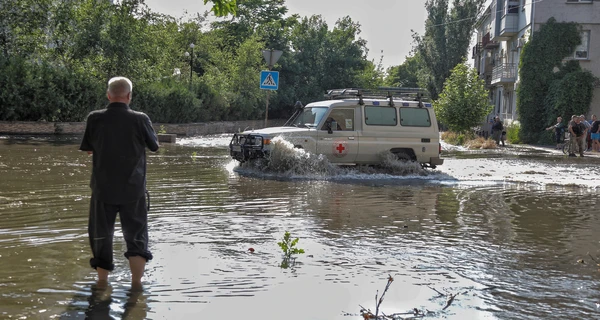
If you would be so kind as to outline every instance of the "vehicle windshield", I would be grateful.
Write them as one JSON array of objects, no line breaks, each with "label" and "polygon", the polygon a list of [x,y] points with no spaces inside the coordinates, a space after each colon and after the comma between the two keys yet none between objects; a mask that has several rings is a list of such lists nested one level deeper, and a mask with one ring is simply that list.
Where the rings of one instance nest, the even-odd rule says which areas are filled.
[{"label": "vehicle windshield", "polygon": [[301,113],[299,113],[291,123],[292,126],[301,127],[316,127],[321,120],[323,116],[327,113],[328,109],[327,107],[309,107],[303,109]]}]

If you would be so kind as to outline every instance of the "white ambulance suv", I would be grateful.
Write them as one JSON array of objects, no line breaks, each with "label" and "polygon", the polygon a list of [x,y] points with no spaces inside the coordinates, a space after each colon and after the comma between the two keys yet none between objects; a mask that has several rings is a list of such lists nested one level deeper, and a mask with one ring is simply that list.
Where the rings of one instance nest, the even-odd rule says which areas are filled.
[{"label": "white ambulance suv", "polygon": [[355,89],[340,89],[330,90],[325,96],[329,99],[302,106],[298,102],[295,114],[281,127],[273,127],[235,133],[229,145],[232,158],[241,162],[249,161],[258,158],[268,158],[272,147],[272,139],[279,136],[290,142],[297,148],[302,148],[309,152],[326,156],[331,163],[342,165],[381,165],[382,153],[389,152],[396,155],[398,159],[418,162],[424,167],[434,168],[444,163],[440,156],[441,148],[438,125],[431,103],[423,102],[424,89],[384,88],[379,90]]}]

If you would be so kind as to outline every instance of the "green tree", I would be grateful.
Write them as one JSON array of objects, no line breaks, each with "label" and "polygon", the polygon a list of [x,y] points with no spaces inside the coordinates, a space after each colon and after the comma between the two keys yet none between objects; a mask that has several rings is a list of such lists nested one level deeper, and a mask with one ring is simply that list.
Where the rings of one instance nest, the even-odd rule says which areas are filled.
[{"label": "green tree", "polygon": [[295,89],[289,93],[294,98],[287,100],[291,109],[296,99],[306,103],[322,99],[327,89],[362,86],[378,86],[381,76],[377,71],[377,67],[366,59],[367,52],[366,41],[360,37],[360,25],[347,17],[339,19],[333,29],[329,30],[328,26],[321,16],[315,15],[309,18],[305,17],[292,28],[290,38],[291,47],[287,53],[292,58],[282,61],[281,79],[286,79],[286,87]]},{"label": "green tree", "polygon": [[211,10],[215,13],[215,15],[220,17],[229,15],[230,14],[234,15],[236,14],[237,6],[237,0],[204,0],[204,2],[205,6],[208,2],[212,2],[213,6]]},{"label": "green tree", "polygon": [[468,67],[464,62],[457,65],[451,72],[451,74],[444,84],[444,89],[437,100],[433,104],[438,120],[448,126],[451,131],[462,133],[466,133],[476,126],[481,123],[482,119],[492,110],[493,106],[489,103],[488,92],[485,86],[485,81],[479,78],[476,70]]},{"label": "green tree", "polygon": [[255,37],[251,37],[241,44],[232,56],[231,62],[226,65],[227,76],[230,80],[227,90],[230,104],[230,108],[228,114],[230,119],[255,119],[264,117],[265,112],[264,108],[265,102],[265,96],[263,91],[261,91],[258,84],[260,79],[258,71],[264,62],[261,50],[264,45]]},{"label": "green tree", "polygon": [[419,76],[422,72],[423,67],[423,63],[418,52],[412,56],[406,58],[402,65],[389,67],[384,83],[386,86],[397,87],[404,87],[415,88],[420,87],[419,82]]},{"label": "green tree", "polygon": [[435,101],[443,88],[444,82],[454,67],[463,61],[467,53],[476,19],[486,0],[453,0],[449,10],[449,0],[427,0],[425,5],[428,15],[425,24],[425,32],[423,36],[413,32],[413,38],[415,42],[415,51],[421,57],[427,73],[426,78],[427,88],[431,96]]},{"label": "green tree", "polygon": [[0,50],[6,56],[16,54],[27,57],[34,55],[43,53],[48,42],[48,34],[45,32],[48,28],[52,4],[53,0],[4,0],[0,2]]},{"label": "green tree", "polygon": [[579,114],[587,112],[592,99],[593,83],[595,79],[591,73],[582,71],[578,61],[567,61],[565,64],[564,59],[572,55],[575,49],[581,42],[579,25],[575,23],[557,22],[554,18],[550,18],[539,30],[534,32],[532,36],[522,49],[519,65],[521,83],[517,89],[517,110],[521,124],[520,135],[521,140],[526,143],[535,143],[544,138],[544,128],[558,116],[569,119],[572,114]]},{"label": "green tree", "polygon": [[285,0],[247,0],[239,3],[235,14],[230,20],[213,22],[212,27],[214,31],[219,33],[219,36],[225,39],[224,43],[233,48],[239,45],[251,36],[258,34],[266,42],[267,48],[284,49],[276,46],[282,44],[279,39],[285,34],[280,32],[286,28],[286,20],[284,17],[287,13],[288,9],[284,4]]},{"label": "green tree", "polygon": [[[287,117],[297,99],[305,103],[321,99],[327,89],[342,87],[371,87],[382,85],[382,65],[366,59],[368,51],[365,40],[360,38],[360,24],[347,17],[339,19],[331,31],[320,16],[301,19],[295,14],[288,18],[284,0],[250,0],[239,2],[228,0],[214,0],[215,12],[234,15],[227,21],[208,25],[205,17],[199,15],[186,21],[153,12],[140,0],[123,0],[114,5],[107,1],[5,0],[0,5],[0,118],[14,120],[36,120],[79,121],[90,110],[106,104],[104,91],[108,78],[117,75],[126,75],[135,82],[133,108],[146,111],[162,122],[180,122],[260,118],[264,115],[265,93],[258,88],[259,70],[267,68],[260,53],[262,49],[278,49],[284,52],[274,69],[280,72],[280,89],[271,95],[269,117]],[[196,44],[193,55],[184,55],[191,43]]]}]

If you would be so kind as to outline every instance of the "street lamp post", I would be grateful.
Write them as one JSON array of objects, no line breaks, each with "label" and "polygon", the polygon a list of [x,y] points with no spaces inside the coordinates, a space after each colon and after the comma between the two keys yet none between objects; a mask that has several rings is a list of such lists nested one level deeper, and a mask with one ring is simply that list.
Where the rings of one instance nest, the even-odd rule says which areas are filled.
[{"label": "street lamp post", "polygon": [[194,55],[193,50],[195,46],[194,43],[191,43],[190,45],[191,51],[191,55],[190,53],[191,58],[190,59],[190,86],[192,86],[192,82],[193,66]]},{"label": "street lamp post", "polygon": [[189,45],[192,53],[190,53],[186,51],[184,54],[185,58],[190,57],[190,87],[192,84],[193,67],[193,63],[194,57],[193,50],[195,46],[193,42]]}]

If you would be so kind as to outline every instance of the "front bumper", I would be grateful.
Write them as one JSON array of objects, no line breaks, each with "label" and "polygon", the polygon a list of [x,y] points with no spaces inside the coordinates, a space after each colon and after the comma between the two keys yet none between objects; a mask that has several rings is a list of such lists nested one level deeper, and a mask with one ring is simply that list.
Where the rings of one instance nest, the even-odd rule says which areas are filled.
[{"label": "front bumper", "polygon": [[245,134],[239,134],[234,134],[234,135],[229,145],[230,153],[231,157],[236,160],[243,163],[250,160],[260,158],[264,158],[268,154],[268,150],[265,150],[265,145],[271,141],[259,135]]}]

